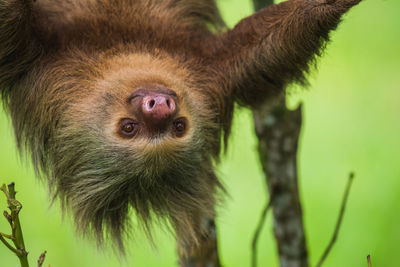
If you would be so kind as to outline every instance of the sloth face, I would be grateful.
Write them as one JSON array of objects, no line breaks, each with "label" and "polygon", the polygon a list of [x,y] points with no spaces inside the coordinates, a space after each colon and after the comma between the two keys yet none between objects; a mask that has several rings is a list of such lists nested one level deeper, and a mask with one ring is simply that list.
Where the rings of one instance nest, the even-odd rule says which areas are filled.
[{"label": "sloth face", "polygon": [[49,157],[51,173],[56,189],[56,195],[60,196],[64,206],[73,212],[81,233],[86,234],[94,233],[101,244],[104,233],[108,234],[122,246],[122,237],[126,227],[129,227],[128,212],[132,208],[143,224],[148,225],[153,215],[166,219],[176,225],[183,220],[189,233],[195,233],[189,226],[190,217],[197,209],[210,211],[214,201],[214,192],[218,183],[212,169],[210,150],[217,145],[209,140],[219,141],[217,128],[214,117],[216,116],[207,105],[212,105],[212,100],[203,95],[191,80],[187,71],[173,63],[149,56],[132,55],[104,60],[100,69],[85,87],[76,88],[80,94],[74,94],[59,123],[53,139]]}]

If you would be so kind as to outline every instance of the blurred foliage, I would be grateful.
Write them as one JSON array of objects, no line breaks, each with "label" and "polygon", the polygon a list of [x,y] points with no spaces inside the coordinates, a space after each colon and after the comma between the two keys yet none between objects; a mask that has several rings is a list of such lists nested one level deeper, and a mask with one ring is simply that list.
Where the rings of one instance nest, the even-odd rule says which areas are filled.
[{"label": "blurred foliage", "polygon": [[[324,266],[366,266],[366,256],[371,253],[373,266],[399,266],[398,249],[400,242],[400,144],[400,2],[396,0],[365,0],[346,15],[343,22],[332,36],[332,41],[319,63],[319,68],[310,76],[311,86],[306,90],[295,87],[290,91],[290,106],[295,107],[299,101],[304,102],[304,126],[300,145],[299,158],[300,184],[311,263],[315,265],[331,236],[349,171],[355,171],[356,175],[339,238]],[[30,164],[18,158],[12,133],[11,124],[4,111],[0,115],[0,184],[15,181],[19,192],[18,198],[24,207],[20,215],[27,249],[32,266],[43,250],[48,250],[46,262],[55,267],[88,266],[176,266],[175,244],[170,234],[163,230],[159,230],[155,240],[156,248],[152,247],[139,231],[131,243],[131,253],[125,261],[108,252],[99,252],[93,243],[75,236],[71,220],[65,215],[63,221],[58,202],[50,208],[45,185],[35,179]],[[266,197],[263,175],[258,161],[251,114],[247,109],[237,110],[229,150],[219,167],[218,173],[228,189],[230,195],[219,209],[218,226],[221,258],[224,266],[249,266],[251,237]],[[261,237],[259,245],[259,266],[278,266],[270,217]],[[224,16],[230,26],[251,13],[252,5],[244,0],[219,0]],[[18,266],[18,259],[4,247],[0,246],[0,266]],[[9,227],[4,219],[0,219],[0,231],[6,231]],[[1,209],[6,209],[5,200],[0,197]]]}]

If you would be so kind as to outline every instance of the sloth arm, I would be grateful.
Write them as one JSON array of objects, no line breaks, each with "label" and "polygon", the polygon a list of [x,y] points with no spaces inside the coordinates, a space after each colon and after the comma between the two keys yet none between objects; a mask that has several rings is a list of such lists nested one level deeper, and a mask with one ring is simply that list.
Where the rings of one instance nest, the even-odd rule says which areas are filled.
[{"label": "sloth arm", "polygon": [[324,45],[329,39],[329,32],[335,29],[341,20],[341,16],[353,6],[357,4],[362,0],[289,0],[263,9],[239,22],[233,29],[213,39],[213,49],[210,55],[210,69],[217,78],[222,87],[237,101],[243,105],[256,106],[268,98],[279,94],[288,83],[295,82],[302,84],[307,84],[305,77],[309,70],[309,66],[315,57],[319,55]]}]

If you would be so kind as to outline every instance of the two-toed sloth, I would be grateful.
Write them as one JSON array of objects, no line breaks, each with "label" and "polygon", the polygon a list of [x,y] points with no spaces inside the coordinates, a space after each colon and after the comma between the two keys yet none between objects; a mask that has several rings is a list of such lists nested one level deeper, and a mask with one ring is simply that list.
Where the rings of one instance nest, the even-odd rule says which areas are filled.
[{"label": "two-toed sloth", "polygon": [[30,154],[38,175],[47,178],[53,195],[61,200],[64,209],[72,211],[77,228],[81,234],[94,235],[101,244],[104,238],[111,238],[122,250],[124,237],[127,230],[129,210],[133,210],[144,225],[148,227],[153,219],[168,221],[176,231],[181,245],[195,244],[202,233],[200,218],[213,215],[217,191],[222,187],[213,170],[213,163],[218,161],[222,140],[227,140],[230,131],[234,102],[253,108],[266,100],[279,94],[291,82],[305,83],[308,66],[327,41],[329,32],[337,27],[342,14],[362,0],[291,0],[268,7],[239,22],[232,30],[226,30],[213,0],[0,0],[0,89],[4,105],[11,116],[19,149]]}]

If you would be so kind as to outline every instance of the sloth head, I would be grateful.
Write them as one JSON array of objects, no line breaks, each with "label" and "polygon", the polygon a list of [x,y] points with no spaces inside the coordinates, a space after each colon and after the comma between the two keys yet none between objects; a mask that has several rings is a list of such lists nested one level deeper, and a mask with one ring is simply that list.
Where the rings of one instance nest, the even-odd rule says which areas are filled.
[{"label": "sloth head", "polygon": [[[215,109],[215,103],[210,96],[204,93],[189,71],[168,59],[145,55],[133,54],[131,55],[106,57],[92,62],[82,62],[75,66],[75,85],[65,82],[51,80],[47,98],[56,99],[63,111],[52,131],[48,149],[45,153],[44,168],[56,195],[60,197],[63,206],[74,214],[78,230],[85,235],[94,235],[101,245],[104,238],[109,236],[122,248],[124,235],[129,227],[129,215],[131,210],[137,215],[141,223],[148,229],[153,216],[169,221],[174,228],[182,233],[180,239],[193,241],[198,234],[193,223],[193,215],[199,213],[212,215],[212,208],[215,202],[215,191],[219,184],[212,170],[212,151],[219,146],[220,138]],[[88,64],[89,73],[84,70],[83,64]],[[58,87],[64,85],[63,91]],[[71,72],[68,77],[71,81]]]}]

